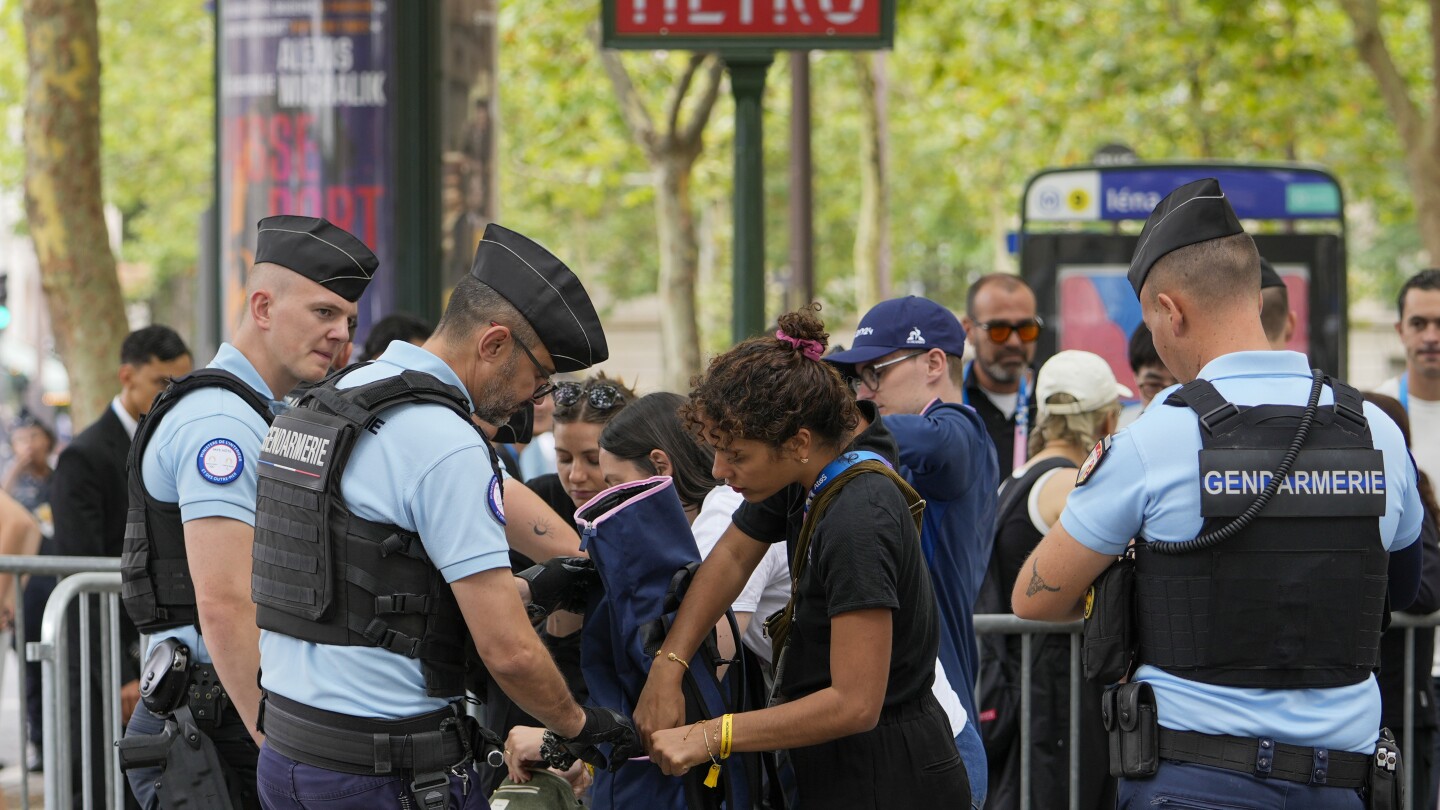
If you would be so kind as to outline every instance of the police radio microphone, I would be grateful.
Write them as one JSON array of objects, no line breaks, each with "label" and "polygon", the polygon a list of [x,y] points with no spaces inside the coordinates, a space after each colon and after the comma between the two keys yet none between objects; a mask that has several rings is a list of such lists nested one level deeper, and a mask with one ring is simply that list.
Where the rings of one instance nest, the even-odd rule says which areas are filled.
[{"label": "police radio microphone", "polygon": [[498,769],[504,766],[504,757],[502,751],[498,750],[492,748],[486,755],[486,761],[489,766],[493,768]]}]

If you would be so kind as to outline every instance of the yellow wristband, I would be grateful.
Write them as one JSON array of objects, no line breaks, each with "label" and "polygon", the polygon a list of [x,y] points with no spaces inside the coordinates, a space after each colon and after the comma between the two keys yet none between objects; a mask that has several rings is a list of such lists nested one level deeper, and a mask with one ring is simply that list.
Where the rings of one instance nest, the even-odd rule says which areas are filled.
[{"label": "yellow wristband", "polygon": [[683,666],[687,671],[689,668],[689,663],[672,652],[666,652],[661,650],[656,652],[656,658],[664,657]]},{"label": "yellow wristband", "polygon": [[720,760],[726,759],[730,756],[733,741],[732,714],[723,714],[721,725],[720,754]]}]

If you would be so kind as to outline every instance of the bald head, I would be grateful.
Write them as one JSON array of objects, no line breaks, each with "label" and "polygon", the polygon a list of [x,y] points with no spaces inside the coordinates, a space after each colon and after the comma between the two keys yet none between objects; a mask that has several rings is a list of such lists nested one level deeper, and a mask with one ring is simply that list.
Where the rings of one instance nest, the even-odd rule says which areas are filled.
[{"label": "bald head", "polygon": [[1143,298],[1152,304],[1160,294],[1184,297],[1200,310],[1222,310],[1235,307],[1249,307],[1254,313],[1256,299],[1260,291],[1260,258],[1251,236],[1241,233],[1179,248],[1157,260],[1143,286]]}]

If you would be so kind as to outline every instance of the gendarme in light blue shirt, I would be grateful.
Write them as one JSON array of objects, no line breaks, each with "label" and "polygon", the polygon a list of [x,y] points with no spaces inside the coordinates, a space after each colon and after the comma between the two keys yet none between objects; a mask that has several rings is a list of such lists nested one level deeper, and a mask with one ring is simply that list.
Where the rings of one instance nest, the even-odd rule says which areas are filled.
[{"label": "gendarme in light blue shirt", "polygon": [[[449,583],[477,573],[510,565],[503,527],[489,509],[487,493],[494,474],[483,438],[470,423],[441,405],[416,403],[397,406],[384,412],[384,424],[375,434],[361,432],[342,474],[340,491],[350,512],[365,520],[395,525],[419,535],[427,555]],[[427,696],[420,662],[379,648],[315,644],[275,632],[261,631],[262,688],[315,708],[360,717],[399,719],[441,709],[448,701]],[[398,375],[406,369],[427,373],[464,391],[461,380],[439,357],[403,341],[394,341],[376,361],[341,378],[342,389]]]},{"label": "gendarme in light blue shirt", "polygon": [[[242,398],[220,387],[209,387],[189,392],[177,402],[156,427],[142,458],[142,478],[149,495],[163,503],[178,503],[182,522],[214,517],[230,518],[254,527],[257,482],[255,460],[269,426]],[[274,400],[272,393],[250,361],[235,346],[224,342],[208,367],[229,371],[267,400]],[[200,662],[210,662],[210,656],[195,625],[158,632],[150,637],[150,648],[165,638],[174,637],[185,643]],[[208,451],[216,447],[216,440],[235,454],[236,468],[223,476],[218,469],[205,476]],[[210,466],[229,457],[223,452],[210,456]]]},{"label": "gendarme in light blue shirt", "polygon": [[[1114,436],[1111,447],[1090,478],[1070,496],[1060,520],[1067,531],[1086,547],[1106,555],[1120,555],[1133,536],[1156,542],[1173,542],[1195,538],[1201,531],[1199,470],[1200,426],[1192,409],[1162,404],[1179,386],[1162,391],[1140,418]],[[1184,679],[1150,666],[1140,666],[1135,679],[1150,682],[1156,695],[1160,724],[1171,729],[1254,738],[1269,737],[1292,744],[1357,752],[1372,752],[1378,736],[1381,710],[1379,689],[1373,676],[1359,684],[1335,688],[1280,690],[1215,686]],[[1236,405],[1287,404],[1304,406],[1312,383],[1306,357],[1294,352],[1238,352],[1215,358],[1198,375],[1212,382],[1221,395]],[[1374,405],[1364,404],[1374,446],[1383,452],[1386,481],[1386,512],[1380,520],[1380,536],[1387,550],[1396,551],[1409,546],[1418,536],[1423,515],[1412,461],[1398,427]],[[1334,404],[1328,387],[1321,394],[1320,405]]]}]

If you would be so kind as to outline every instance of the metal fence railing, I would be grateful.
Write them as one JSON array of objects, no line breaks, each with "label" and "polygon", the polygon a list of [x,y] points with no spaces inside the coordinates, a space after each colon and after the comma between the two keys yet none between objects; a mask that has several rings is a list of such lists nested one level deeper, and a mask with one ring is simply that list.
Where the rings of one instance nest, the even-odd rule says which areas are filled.
[{"label": "metal fence railing", "polygon": [[[1021,639],[1021,697],[1020,720],[1021,750],[1021,780],[1019,796],[1021,810],[1032,810],[1030,793],[1033,641],[1036,636],[1068,633],[1070,637],[1068,808],[1079,810],[1079,770],[1081,695],[1080,633],[1083,622],[1053,623],[1024,620],[1010,614],[983,614],[975,616],[976,634],[1020,635]],[[1416,761],[1413,747],[1415,711],[1414,656],[1416,630],[1433,630],[1440,622],[1440,612],[1424,616],[1395,613],[1392,618],[1392,628],[1403,628],[1405,633],[1404,694],[1402,713],[1402,759],[1407,763]],[[1413,781],[1414,769],[1406,767],[1405,772],[1405,810],[1417,807]],[[1431,810],[1427,804],[1419,810]]]},{"label": "metal fence railing", "polygon": [[[18,649],[26,650],[28,660],[41,662],[44,709],[44,805],[47,809],[72,806],[71,767],[82,767],[83,807],[123,807],[124,781],[112,743],[124,733],[119,705],[120,659],[118,624],[120,579],[118,558],[0,556],[0,577],[30,574],[64,576],[46,604],[39,640],[25,639],[23,599],[16,599],[15,631]],[[1037,636],[1064,634],[1070,635],[1069,725],[1069,808],[1078,810],[1081,695],[1080,622],[1056,623],[1029,621],[1007,614],[985,614],[974,617],[977,634],[1020,635],[1020,705],[1021,781],[1019,792],[1021,810],[1033,810],[1030,792],[1033,645]],[[1415,713],[1413,668],[1416,630],[1431,630],[1440,624],[1440,612],[1426,616],[1394,615],[1392,627],[1405,629],[1405,660],[1402,746],[1405,761],[1414,762],[1413,738]],[[71,605],[78,603],[80,670],[88,673],[94,666],[91,640],[98,637],[103,688],[101,696],[92,695],[85,678],[77,701],[70,695]],[[94,782],[90,757],[82,757],[77,765],[70,756],[71,711],[81,711],[80,731],[84,751],[105,745],[105,796],[90,795]],[[1416,808],[1412,770],[1406,769],[1406,809]],[[95,699],[101,701],[103,721],[97,735],[90,719]],[[23,707],[17,729],[22,752],[29,736]],[[26,781],[20,780],[20,808],[27,810],[32,806]],[[17,667],[20,693],[25,694],[24,666]],[[98,611],[91,608],[98,599]]]},{"label": "metal fence railing", "polygon": [[[84,807],[123,807],[123,783],[111,742],[119,735],[120,725],[119,613],[120,563],[118,557],[0,556],[0,577],[9,576],[19,577],[33,575],[62,577],[45,606],[39,640],[26,639],[23,600],[17,592],[14,626],[16,649],[24,652],[16,677],[22,701],[17,728],[20,752],[25,750],[29,735],[28,720],[22,702],[28,686],[24,660],[41,662],[42,676],[44,793],[45,808],[71,807],[70,712],[75,705],[69,692],[69,607],[79,599],[79,649],[81,672],[88,672],[98,663],[91,660],[93,639],[100,639],[100,670],[106,687],[98,698],[84,687],[79,696],[84,751],[101,744],[106,747],[106,796],[91,796],[91,758],[81,757],[85,788]],[[89,720],[95,699],[101,699],[105,714],[99,740]],[[20,808],[28,810],[32,805],[27,778],[20,778]],[[92,601],[98,599],[98,622],[92,620]]]}]

